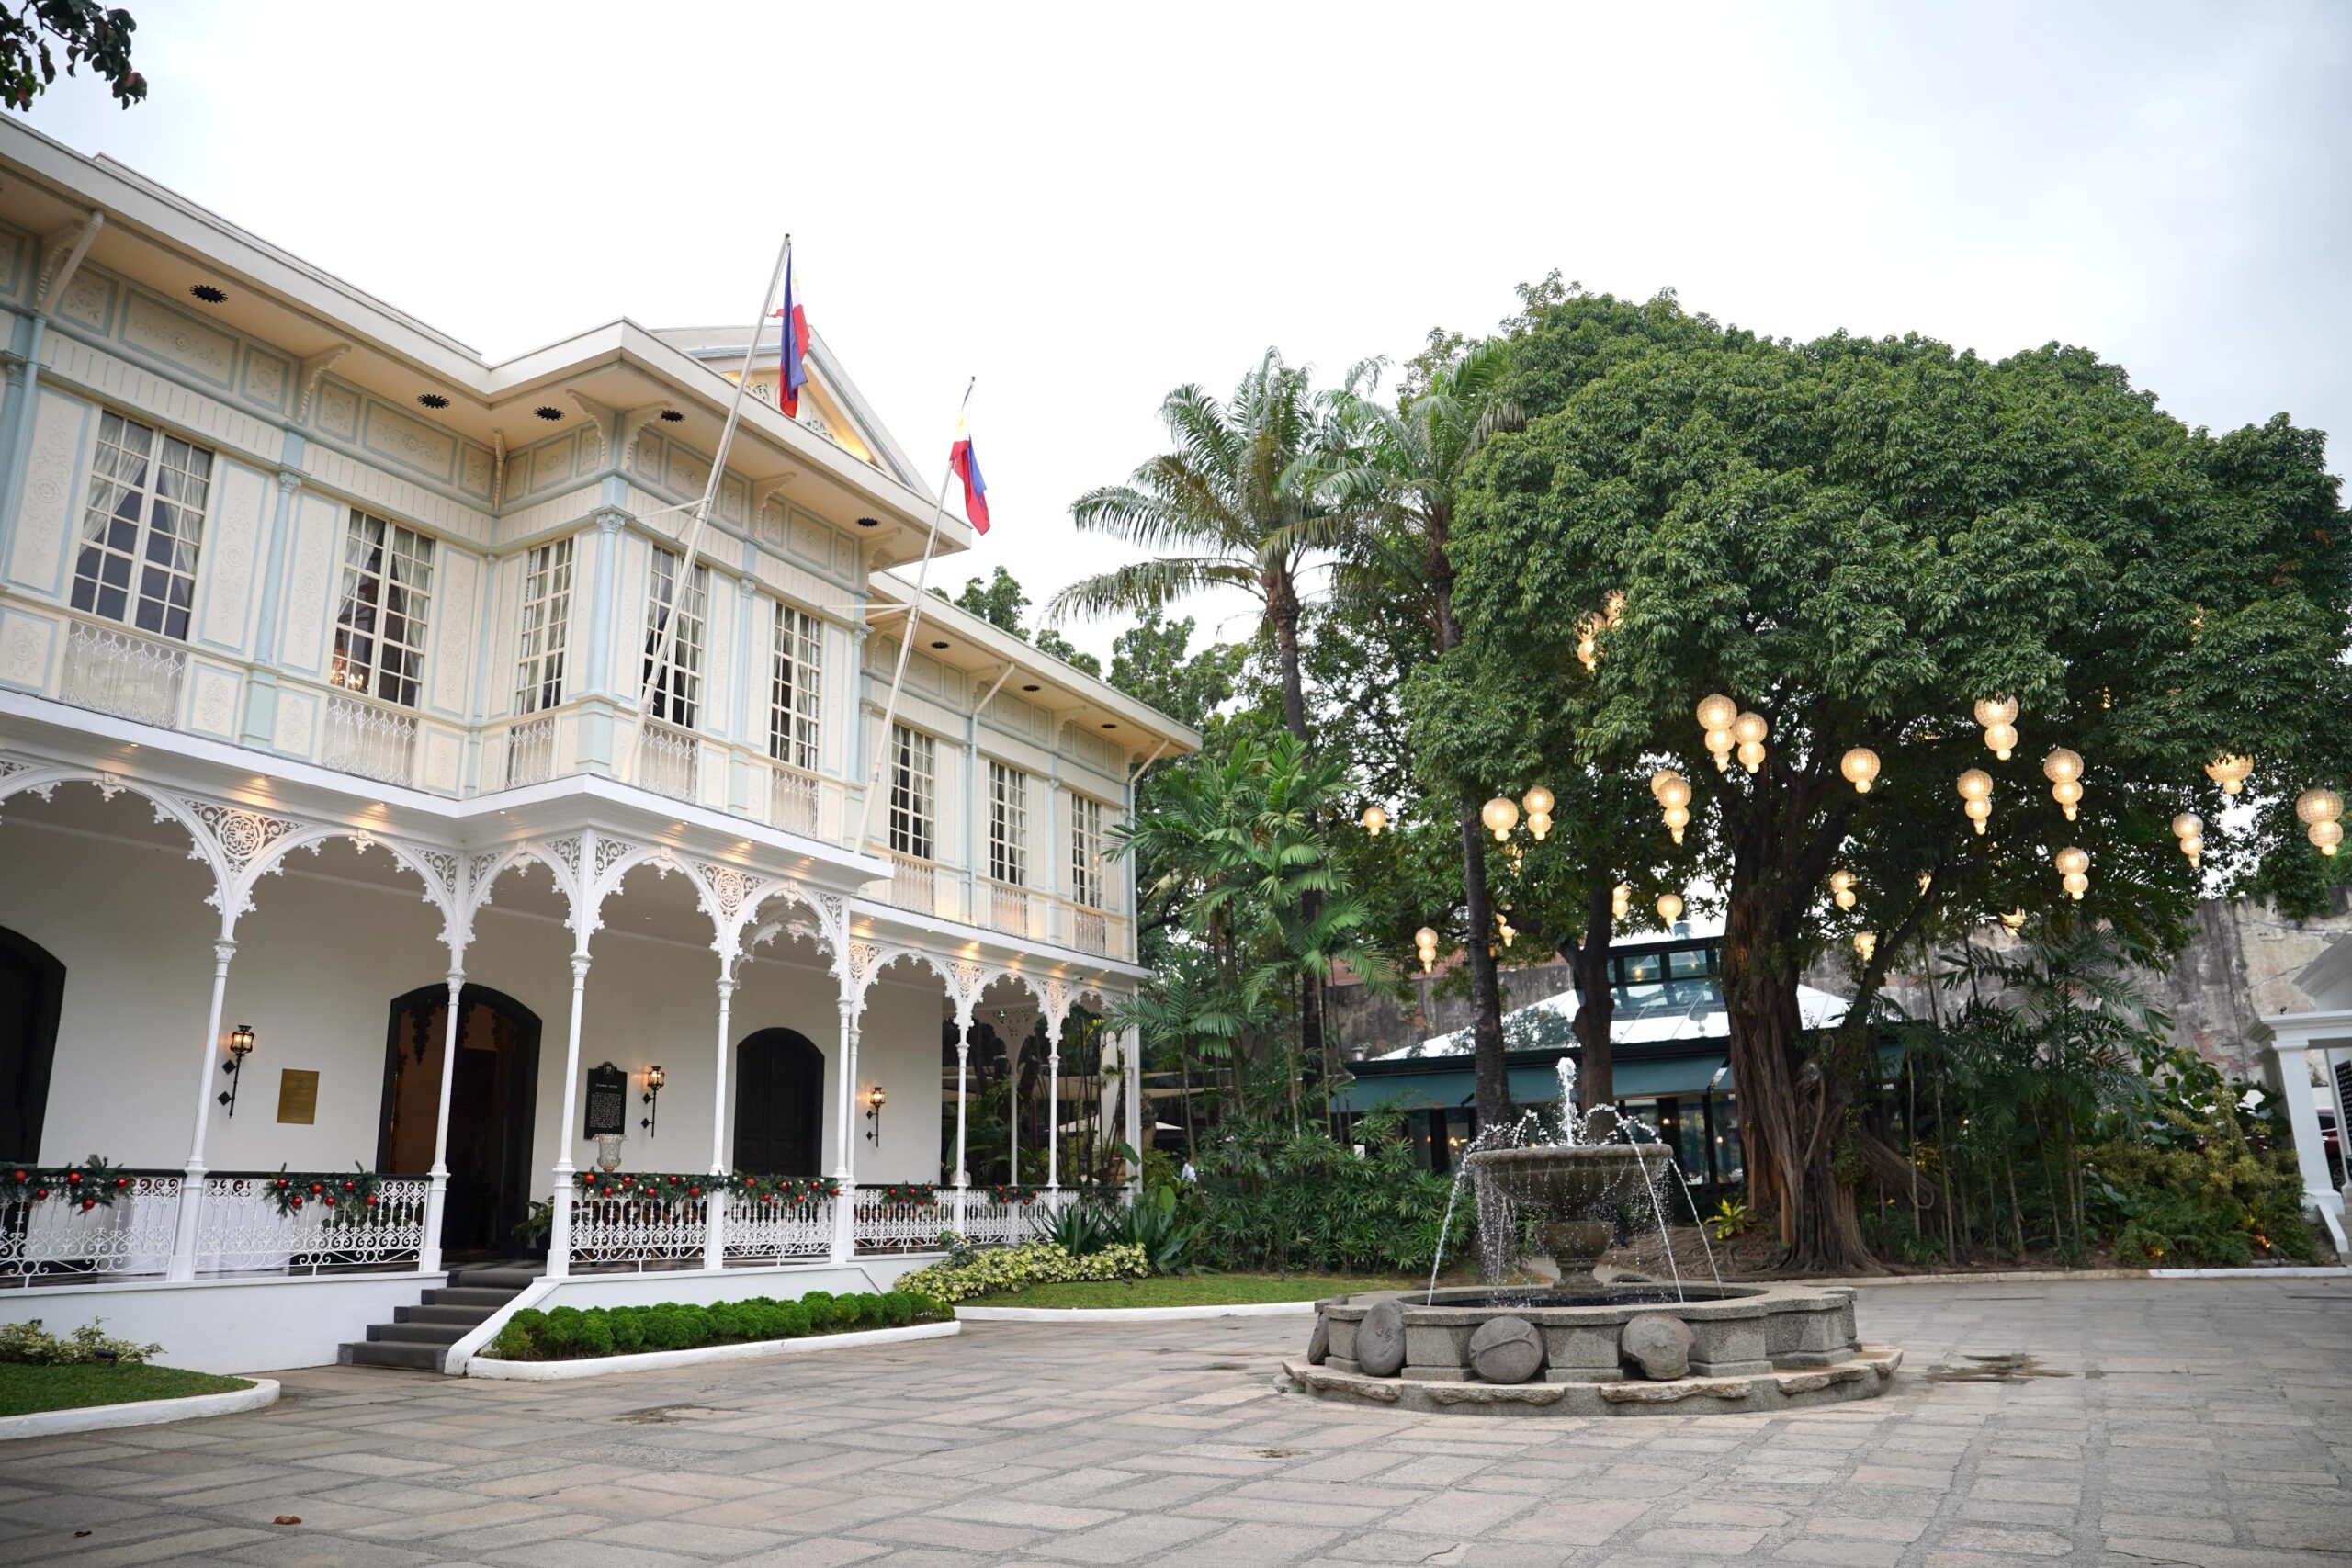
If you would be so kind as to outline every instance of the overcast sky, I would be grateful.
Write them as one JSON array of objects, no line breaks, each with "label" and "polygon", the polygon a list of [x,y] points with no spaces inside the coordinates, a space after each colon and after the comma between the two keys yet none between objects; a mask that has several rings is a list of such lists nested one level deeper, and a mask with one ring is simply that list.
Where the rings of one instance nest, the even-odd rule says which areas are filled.
[{"label": "overcast sky", "polygon": [[[151,97],[125,113],[86,78],[59,84],[29,118],[79,150],[107,152],[498,358],[624,314],[650,326],[749,321],[781,231],[792,230],[809,315],[918,461],[943,458],[965,377],[979,376],[974,420],[997,528],[940,581],[1004,563],[1037,597],[1121,556],[1072,529],[1069,501],[1159,449],[1159,398],[1189,379],[1223,390],[1271,344],[1333,378],[1365,355],[1408,355],[1432,325],[1485,331],[1513,305],[1512,285],[1549,272],[1634,298],[1671,286],[1689,308],[1777,335],[1919,331],[1996,356],[2057,339],[2095,348],[2189,423],[2229,428],[2277,413],[2352,436],[2352,5],[1656,6],[1089,5],[1060,10],[897,6],[189,4],[129,0]],[[1078,626],[1080,645],[1107,649],[1107,627]]]}]

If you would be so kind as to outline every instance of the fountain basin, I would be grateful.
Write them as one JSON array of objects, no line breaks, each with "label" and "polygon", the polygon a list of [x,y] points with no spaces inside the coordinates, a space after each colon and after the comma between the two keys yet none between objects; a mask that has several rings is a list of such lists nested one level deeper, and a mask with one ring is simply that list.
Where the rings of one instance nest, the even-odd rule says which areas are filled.
[{"label": "fountain basin", "polygon": [[[1673,1286],[1648,1283],[1555,1290],[1484,1287],[1356,1294],[1317,1303],[1317,1324],[1306,1359],[1285,1366],[1295,1388],[1316,1395],[1415,1409],[1603,1415],[1691,1409],[1767,1411],[1871,1396],[1883,1391],[1900,1360],[1900,1352],[1861,1345],[1856,1337],[1851,1288],[1773,1285]],[[1626,1352],[1628,1323],[1662,1317],[1688,1329],[1687,1359],[1679,1376],[1651,1377]],[[1529,1343],[1522,1324],[1542,1342],[1540,1362],[1532,1372],[1500,1381],[1481,1375],[1475,1341]],[[1484,1364],[1519,1373],[1526,1359],[1489,1354]],[[1643,1331],[1679,1338],[1678,1330],[1652,1322]],[[1401,1325],[1402,1362],[1392,1367]]]}]

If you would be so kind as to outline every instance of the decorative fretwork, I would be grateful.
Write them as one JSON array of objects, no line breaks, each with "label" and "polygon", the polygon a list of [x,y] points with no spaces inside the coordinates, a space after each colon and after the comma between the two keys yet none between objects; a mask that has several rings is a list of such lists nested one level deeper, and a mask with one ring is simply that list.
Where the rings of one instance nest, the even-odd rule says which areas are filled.
[{"label": "decorative fretwork", "polygon": [[667,797],[691,803],[698,799],[700,744],[691,732],[657,720],[648,719],[639,748],[639,766],[635,784]]},{"label": "decorative fretwork", "polygon": [[948,964],[946,977],[951,995],[950,999],[959,1019],[968,1022],[973,1009],[989,980],[989,972],[986,965],[973,960],[954,960]]},{"label": "decorative fretwork", "polygon": [[416,1263],[423,1244],[428,1182],[422,1179],[386,1179],[378,1185],[376,1205],[361,1208],[309,1203],[281,1213],[272,1189],[276,1177],[208,1177],[199,1203],[195,1264],[198,1272],[220,1274],[263,1273],[314,1274],[329,1269],[368,1269]]},{"label": "decorative fretwork", "polygon": [[582,840],[580,835],[570,835],[548,841],[540,847],[565,869],[574,888],[580,887],[582,850]]},{"label": "decorative fretwork", "polygon": [[622,840],[600,834],[595,838],[592,875],[587,884],[598,895],[611,891],[607,884],[608,874],[616,863],[639,847]]},{"label": "decorative fretwork", "polygon": [[884,950],[879,943],[863,939],[851,938],[842,946],[840,976],[843,984],[844,999],[858,1010],[863,1011],[865,993],[884,960]]},{"label": "decorative fretwork", "polygon": [[891,1189],[859,1188],[854,1195],[852,1227],[854,1243],[864,1251],[933,1250],[939,1248],[941,1232],[953,1224],[953,1212],[946,1202],[929,1196],[917,1199],[897,1197]]},{"label": "decorative fretwork", "polygon": [[123,1175],[128,1185],[108,1204],[87,1208],[55,1192],[43,1201],[33,1201],[28,1193],[0,1192],[0,1282],[47,1283],[98,1278],[161,1277],[166,1272],[173,1244],[182,1178],[176,1175]]},{"label": "decorative fretwork", "polygon": [[699,862],[694,866],[707,890],[706,911],[728,932],[731,932],[742,918],[743,911],[765,885],[764,880],[752,873],[714,863]]},{"label": "decorative fretwork", "polygon": [[778,829],[815,837],[820,828],[820,787],[816,777],[777,762],[771,768],[770,822]]},{"label": "decorative fretwork", "polygon": [[1032,1217],[1039,1213],[1034,1199],[1030,1203],[999,1199],[978,1189],[967,1189],[965,1195],[965,1213],[962,1235],[975,1245],[1014,1245],[1032,1239]]},{"label": "decorative fretwork", "polygon": [[1069,983],[1056,977],[1047,977],[1042,983],[1042,1000],[1050,1039],[1057,1042],[1073,998]]},{"label": "decorative fretwork", "polygon": [[419,727],[414,716],[397,712],[355,697],[330,695],[326,702],[325,731],[320,760],[323,766],[386,783],[406,784],[413,775]]},{"label": "decorative fretwork", "polygon": [[725,1224],[726,1256],[729,1263],[762,1264],[827,1256],[830,1250],[835,1199],[819,1197],[797,1202],[731,1200]]},{"label": "decorative fretwork", "polygon": [[503,785],[511,788],[542,783],[554,776],[556,750],[556,716],[550,714],[512,725],[506,733]]},{"label": "decorative fretwork", "polygon": [[582,1192],[574,1201],[569,1258],[572,1268],[641,1269],[648,1264],[701,1258],[707,1236],[708,1195],[669,1199],[631,1191],[605,1196]]},{"label": "decorative fretwork", "polygon": [[[242,880],[252,865],[283,838],[309,825],[294,819],[254,811],[194,796],[179,796],[180,803],[201,823],[220,850],[222,863],[232,875]],[[200,846],[189,858],[204,859]]]},{"label": "decorative fretwork", "polygon": [[130,632],[76,620],[69,624],[61,699],[68,704],[159,727],[177,728],[182,692],[190,659],[187,649],[149,639]]}]

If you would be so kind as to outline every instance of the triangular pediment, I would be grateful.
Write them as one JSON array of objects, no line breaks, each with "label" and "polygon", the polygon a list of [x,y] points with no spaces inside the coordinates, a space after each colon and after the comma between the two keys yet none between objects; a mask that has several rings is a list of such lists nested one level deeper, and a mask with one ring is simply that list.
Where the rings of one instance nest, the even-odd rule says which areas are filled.
[{"label": "triangular pediment", "polygon": [[[799,422],[855,457],[909,484],[915,483],[912,467],[821,335],[814,331],[806,367],[809,379],[802,389],[797,415]],[[740,328],[684,328],[656,331],[655,335],[706,365],[732,383],[741,375],[744,352],[743,329]],[[763,332],[752,352],[750,394],[774,406],[777,397],[780,326],[772,324]]]}]

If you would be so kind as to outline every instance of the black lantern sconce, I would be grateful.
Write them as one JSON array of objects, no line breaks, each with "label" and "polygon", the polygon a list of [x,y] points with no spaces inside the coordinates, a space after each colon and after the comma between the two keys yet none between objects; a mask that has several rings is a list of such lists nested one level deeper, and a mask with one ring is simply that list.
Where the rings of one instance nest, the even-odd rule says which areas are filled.
[{"label": "black lantern sconce", "polygon": [[227,1108],[227,1114],[232,1117],[244,1059],[254,1050],[256,1036],[250,1025],[241,1023],[231,1032],[227,1043],[228,1058],[222,1062],[221,1068],[230,1077],[230,1087],[217,1096],[218,1102]]},{"label": "black lantern sconce", "polygon": [[865,1118],[869,1124],[865,1136],[868,1141],[876,1144],[878,1149],[879,1125],[879,1115],[886,1100],[885,1090],[877,1084],[868,1092]]},{"label": "black lantern sconce", "polygon": [[645,1089],[640,1101],[649,1108],[647,1115],[640,1120],[640,1126],[647,1131],[649,1139],[654,1136],[658,1119],[658,1097],[666,1080],[665,1069],[658,1064],[646,1069],[644,1076]]}]

